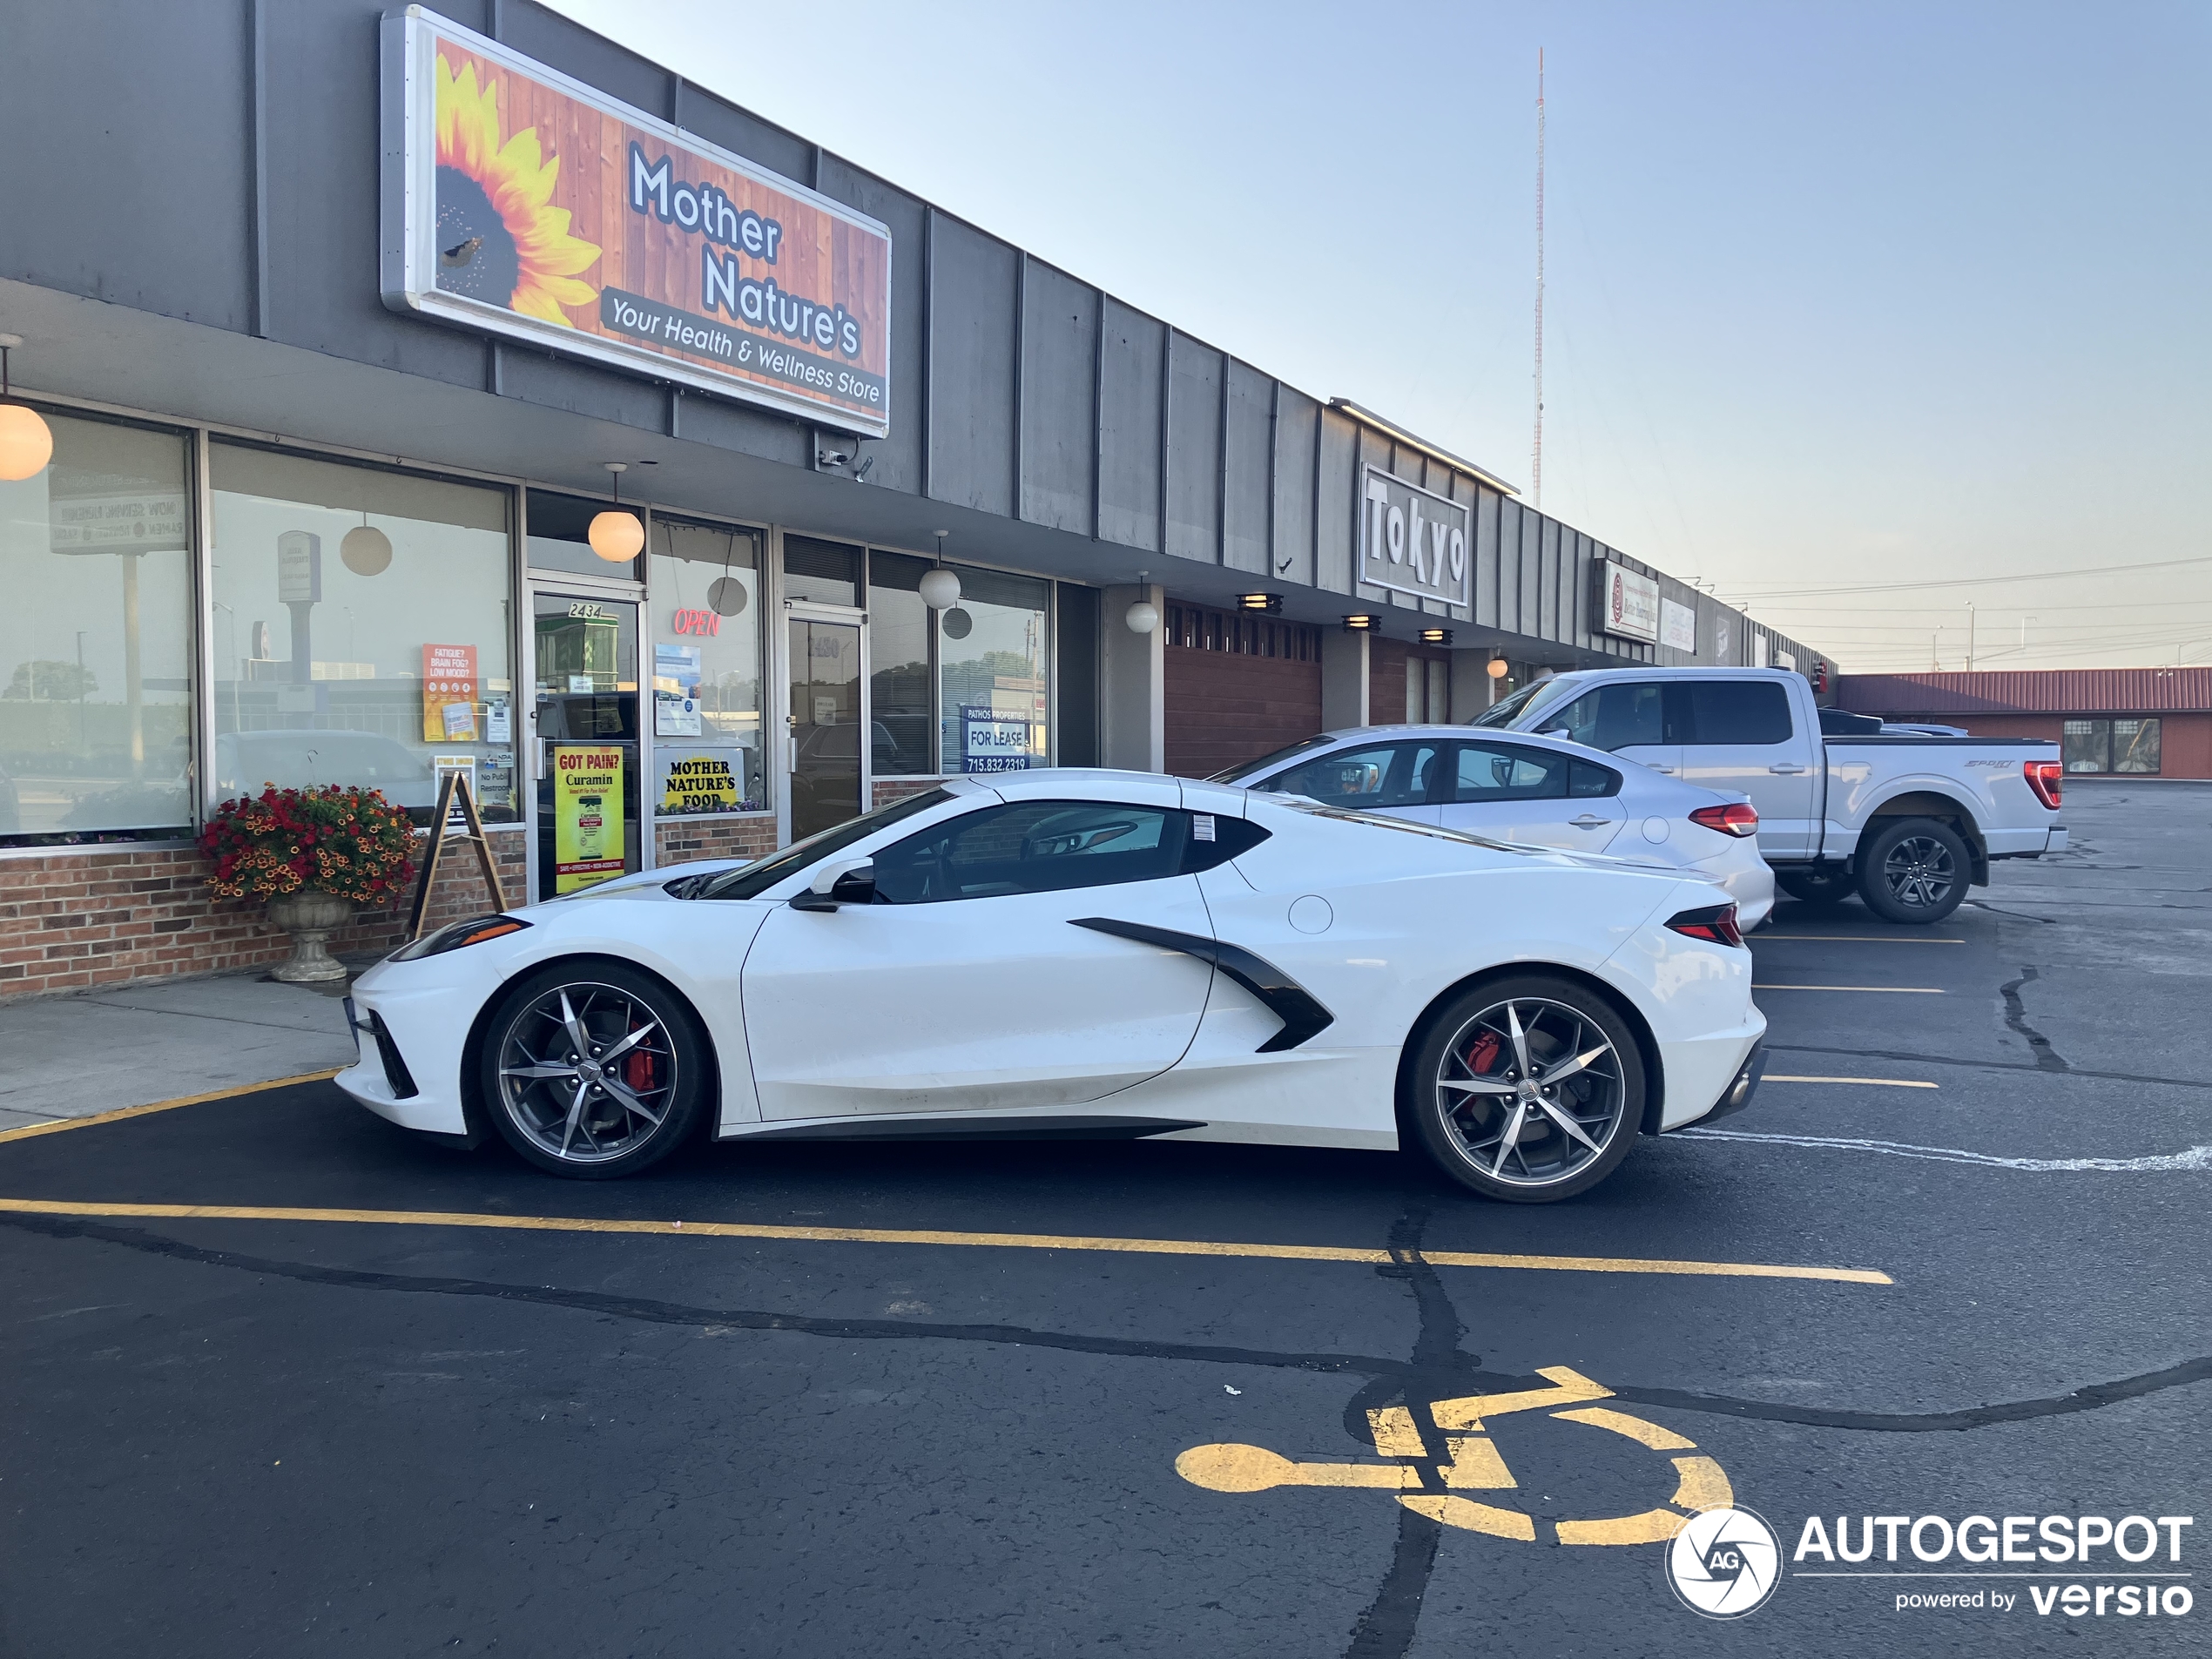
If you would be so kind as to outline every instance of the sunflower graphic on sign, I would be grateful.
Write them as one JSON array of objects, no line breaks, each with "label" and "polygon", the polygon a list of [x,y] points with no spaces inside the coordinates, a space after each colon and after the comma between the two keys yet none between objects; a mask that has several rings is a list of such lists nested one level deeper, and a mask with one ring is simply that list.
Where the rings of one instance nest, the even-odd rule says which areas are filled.
[{"label": "sunflower graphic on sign", "polygon": [[435,90],[436,287],[563,327],[575,326],[562,307],[594,304],[599,292],[579,276],[601,258],[602,248],[570,234],[571,212],[550,204],[560,171],[559,157],[543,155],[535,125],[502,141],[498,82],[488,78],[480,85],[475,64],[466,64],[456,76],[442,51],[436,58]]}]

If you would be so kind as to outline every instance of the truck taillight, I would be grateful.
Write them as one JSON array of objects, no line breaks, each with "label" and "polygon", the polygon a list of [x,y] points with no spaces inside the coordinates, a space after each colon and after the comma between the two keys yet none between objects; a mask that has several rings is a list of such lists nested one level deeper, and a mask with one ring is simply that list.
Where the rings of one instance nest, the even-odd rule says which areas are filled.
[{"label": "truck taillight", "polygon": [[2023,764],[2024,777],[2033,792],[2046,808],[2055,811],[2061,806],[2063,768],[2060,762],[2031,760]]},{"label": "truck taillight", "polygon": [[1738,923],[1737,905],[1730,903],[1694,909],[1677,914],[1668,921],[1665,927],[1686,936],[1736,948],[1743,948],[1743,938]]},{"label": "truck taillight", "polygon": [[1690,821],[1710,829],[1738,838],[1749,837],[1757,833],[1759,819],[1755,808],[1746,801],[1697,807],[1689,813]]}]

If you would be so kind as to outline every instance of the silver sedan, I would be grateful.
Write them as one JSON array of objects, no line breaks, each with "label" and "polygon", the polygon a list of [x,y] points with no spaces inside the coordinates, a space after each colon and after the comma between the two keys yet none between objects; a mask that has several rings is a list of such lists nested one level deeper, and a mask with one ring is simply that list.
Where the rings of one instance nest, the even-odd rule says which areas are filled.
[{"label": "silver sedan", "polygon": [[1773,906],[1776,882],[1757,847],[1757,815],[1747,801],[1681,781],[1582,745],[1534,734],[1493,732],[1455,725],[1358,728],[1324,733],[1217,775],[1215,780],[1474,833],[1494,840],[1603,854],[1698,871],[1721,882],[1737,906],[1738,923],[1746,932],[1764,921]]}]

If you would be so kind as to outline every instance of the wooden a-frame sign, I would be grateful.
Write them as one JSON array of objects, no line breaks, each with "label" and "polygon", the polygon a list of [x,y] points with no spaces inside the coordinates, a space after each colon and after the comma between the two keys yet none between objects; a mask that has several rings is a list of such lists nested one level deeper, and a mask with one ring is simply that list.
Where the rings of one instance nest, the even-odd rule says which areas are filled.
[{"label": "wooden a-frame sign", "polygon": [[[413,900],[408,936],[411,941],[420,937],[427,917],[433,885],[440,867],[444,849],[451,840],[472,843],[496,912],[507,911],[499,876],[465,772],[455,770],[447,773],[438,796],[428,847]],[[467,828],[457,836],[450,833],[452,813],[457,804]]]}]

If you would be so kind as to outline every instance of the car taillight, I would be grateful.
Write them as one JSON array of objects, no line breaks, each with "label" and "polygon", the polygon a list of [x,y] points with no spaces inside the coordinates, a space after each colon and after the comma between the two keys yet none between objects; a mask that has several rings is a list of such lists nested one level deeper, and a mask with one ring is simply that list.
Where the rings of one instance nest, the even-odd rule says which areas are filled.
[{"label": "car taillight", "polygon": [[1690,937],[1737,948],[1743,948],[1743,936],[1737,922],[1737,906],[1731,902],[1678,913],[1664,925],[1670,929]]},{"label": "car taillight", "polygon": [[2044,806],[2055,812],[2061,805],[2063,767],[2060,762],[2031,760],[2023,764],[2024,777],[2031,790]]},{"label": "car taillight", "polygon": [[1689,814],[1691,821],[1710,829],[1739,838],[1755,835],[1759,826],[1757,810],[1746,801],[1698,807]]}]

